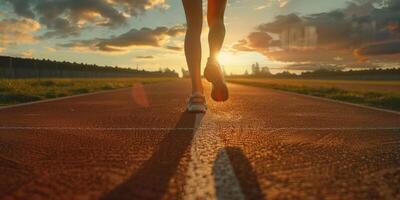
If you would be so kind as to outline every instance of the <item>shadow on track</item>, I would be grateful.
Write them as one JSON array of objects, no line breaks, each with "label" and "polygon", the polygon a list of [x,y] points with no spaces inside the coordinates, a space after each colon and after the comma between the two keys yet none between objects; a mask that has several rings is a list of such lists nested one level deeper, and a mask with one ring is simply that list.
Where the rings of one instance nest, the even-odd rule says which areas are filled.
[{"label": "shadow on track", "polygon": [[184,153],[190,144],[193,138],[195,130],[185,129],[183,128],[196,128],[200,121],[203,115],[197,114],[197,122],[196,119],[196,114],[185,113],[181,115],[180,119],[173,130],[166,134],[164,138],[160,143],[157,150],[153,154],[150,159],[145,162],[131,177],[111,191],[103,196],[102,199],[161,199],[167,190],[168,183],[175,172]]},{"label": "shadow on track", "polygon": [[[220,150],[215,161],[214,160],[213,172],[216,185],[215,186],[217,199],[221,200],[223,199],[227,199],[227,195],[236,191],[232,191],[232,185],[235,180],[231,180],[236,177],[240,187],[241,192],[243,193],[244,199],[265,199],[266,197],[263,193],[260,187],[259,183],[252,167],[249,161],[240,148],[234,147],[225,147]],[[230,170],[224,170],[229,163],[229,161],[233,169],[234,177],[232,174],[228,174]]]}]

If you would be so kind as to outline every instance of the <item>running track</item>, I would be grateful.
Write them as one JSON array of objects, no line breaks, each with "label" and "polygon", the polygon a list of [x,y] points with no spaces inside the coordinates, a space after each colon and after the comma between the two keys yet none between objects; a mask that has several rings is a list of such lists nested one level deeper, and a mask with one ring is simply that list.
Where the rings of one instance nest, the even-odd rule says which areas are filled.
[{"label": "running track", "polygon": [[[208,99],[209,111],[206,115],[184,113],[186,97],[190,92],[189,81],[181,80],[112,91],[0,109],[0,199],[239,199],[400,199],[400,114],[361,107],[273,90],[230,84],[231,98],[228,102],[217,104]],[[206,91],[209,95],[210,88],[207,83]]]}]

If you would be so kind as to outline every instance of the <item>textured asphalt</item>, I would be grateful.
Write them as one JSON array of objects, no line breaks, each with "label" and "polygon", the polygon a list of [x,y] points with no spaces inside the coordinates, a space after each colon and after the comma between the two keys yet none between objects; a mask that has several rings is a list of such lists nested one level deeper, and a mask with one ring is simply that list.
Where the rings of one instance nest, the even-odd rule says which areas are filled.
[{"label": "textured asphalt", "polygon": [[[381,111],[272,90],[230,84],[231,97],[228,102],[218,104],[208,99],[209,110],[206,115],[184,113],[186,97],[190,92],[190,85],[187,80],[148,85],[96,94],[8,108],[0,109],[0,199],[239,199],[400,199],[400,114]],[[207,83],[205,91],[209,94],[210,88]]]}]

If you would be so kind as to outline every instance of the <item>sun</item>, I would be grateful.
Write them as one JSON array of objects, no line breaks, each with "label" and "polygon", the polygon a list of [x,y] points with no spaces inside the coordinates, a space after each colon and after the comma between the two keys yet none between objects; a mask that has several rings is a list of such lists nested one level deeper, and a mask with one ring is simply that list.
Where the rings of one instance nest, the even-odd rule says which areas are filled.
[{"label": "sun", "polygon": [[232,62],[234,59],[235,61],[235,55],[234,55],[230,53],[225,52],[221,52],[217,55],[219,56],[217,57],[219,62],[222,64],[228,64]]}]

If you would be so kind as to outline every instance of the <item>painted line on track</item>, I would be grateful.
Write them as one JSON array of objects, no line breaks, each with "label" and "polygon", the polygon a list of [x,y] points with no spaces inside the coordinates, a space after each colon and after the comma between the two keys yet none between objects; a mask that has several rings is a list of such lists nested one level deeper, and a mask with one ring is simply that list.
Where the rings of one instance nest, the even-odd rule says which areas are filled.
[{"label": "painted line on track", "polygon": [[[242,191],[238,180],[233,169],[229,156],[225,149],[225,146],[223,142],[213,129],[205,129],[201,126],[212,126],[214,125],[209,123],[212,119],[209,114],[204,117],[198,114],[199,122],[203,119],[202,123],[198,123],[197,129],[195,130],[194,135],[190,149],[190,160],[188,165],[188,169],[186,173],[186,177],[184,189],[183,199],[188,200],[204,199],[237,200],[244,200],[245,197]],[[216,165],[218,165],[219,169],[215,169]]]}]

